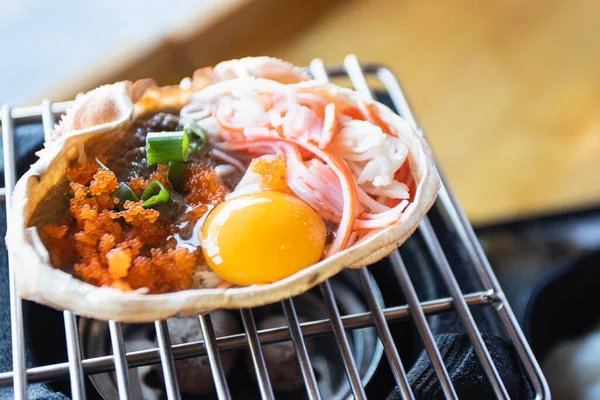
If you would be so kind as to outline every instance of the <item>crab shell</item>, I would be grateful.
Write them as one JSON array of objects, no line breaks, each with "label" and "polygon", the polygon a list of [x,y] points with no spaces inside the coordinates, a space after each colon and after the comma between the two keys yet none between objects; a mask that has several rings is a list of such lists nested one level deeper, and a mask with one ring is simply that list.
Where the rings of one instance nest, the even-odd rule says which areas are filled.
[{"label": "crab shell", "polygon": [[[147,322],[175,316],[191,316],[221,308],[246,308],[267,304],[300,294],[331,277],[345,268],[360,268],[376,262],[391,253],[411,235],[434,202],[440,185],[430,148],[422,137],[404,120],[387,107],[375,102],[381,118],[403,139],[409,150],[411,167],[417,186],[413,200],[404,212],[400,220],[363,241],[279,281],[268,284],[226,288],[201,288],[163,294],[144,294],[141,290],[126,292],[107,287],[98,287],[83,281],[51,265],[48,252],[39,237],[36,226],[48,222],[52,207],[40,207],[46,197],[59,190],[69,167],[73,163],[109,150],[115,139],[127,131],[134,119],[149,113],[165,110],[176,111],[188,102],[191,93],[220,80],[249,76],[272,79],[286,84],[306,81],[307,77],[289,63],[265,57],[226,61],[213,68],[204,68],[195,72],[193,80],[179,86],[157,87],[152,80],[121,82],[100,87],[79,98],[59,123],[45,147],[39,154],[39,158],[16,184],[6,241],[12,267],[15,271],[18,292],[21,297],[63,310],[67,309],[83,316],[106,320],[110,319],[128,322]],[[302,84],[321,86],[334,95],[363,101],[356,92],[329,84],[303,82]]]}]

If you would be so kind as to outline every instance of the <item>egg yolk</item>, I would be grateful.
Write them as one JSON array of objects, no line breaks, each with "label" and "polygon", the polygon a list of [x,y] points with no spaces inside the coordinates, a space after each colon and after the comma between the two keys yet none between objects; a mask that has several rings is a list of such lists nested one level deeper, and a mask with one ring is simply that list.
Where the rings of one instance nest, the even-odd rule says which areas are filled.
[{"label": "egg yolk", "polygon": [[203,252],[209,265],[216,274],[226,281],[238,285],[262,284],[281,280],[319,261],[323,253],[326,237],[326,230],[324,222],[310,206],[298,198],[288,194],[272,191],[262,191],[234,197],[220,204],[209,213],[201,229],[201,243]]}]

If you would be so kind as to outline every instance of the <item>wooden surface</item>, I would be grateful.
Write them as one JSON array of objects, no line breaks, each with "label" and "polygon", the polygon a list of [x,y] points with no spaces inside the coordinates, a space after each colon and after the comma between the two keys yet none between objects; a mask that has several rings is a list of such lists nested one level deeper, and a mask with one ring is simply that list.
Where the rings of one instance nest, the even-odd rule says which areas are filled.
[{"label": "wooden surface", "polygon": [[[339,63],[347,53],[355,53],[364,61],[377,61],[389,65],[401,79],[406,92],[448,179],[471,220],[480,223],[600,203],[600,2],[593,0],[564,0],[494,1],[385,0],[326,2],[316,0],[280,2],[257,0],[257,6],[239,12],[230,19],[197,36],[187,36],[171,41],[169,49],[153,56],[156,61],[179,59],[177,72],[237,56],[270,54],[304,66],[314,57],[321,57],[328,63]],[[173,68],[150,68],[134,65],[118,76],[135,77],[141,72],[171,79]]]}]

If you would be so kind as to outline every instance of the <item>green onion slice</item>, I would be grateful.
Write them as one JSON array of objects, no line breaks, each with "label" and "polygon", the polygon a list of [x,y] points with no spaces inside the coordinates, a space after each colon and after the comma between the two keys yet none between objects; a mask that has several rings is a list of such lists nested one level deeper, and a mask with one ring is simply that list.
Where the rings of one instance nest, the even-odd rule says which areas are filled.
[{"label": "green onion slice", "polygon": [[[138,202],[139,199],[126,183],[120,182],[119,185],[119,189],[115,193],[115,195],[120,201],[119,205],[123,206],[126,201],[131,201]],[[96,161],[100,167],[107,171],[111,171],[110,169],[97,158],[96,157]]]},{"label": "green onion slice", "polygon": [[147,186],[142,195],[141,198],[144,202],[143,206],[146,208],[152,207],[158,204],[162,204],[167,203],[170,199],[170,194],[166,188],[157,180],[153,181]]},{"label": "green onion slice", "polygon": [[184,132],[193,137],[192,143],[190,145],[191,149],[197,151],[201,151],[205,147],[207,142],[206,135],[204,131],[200,126],[197,121],[193,120],[189,120],[184,126]]},{"label": "green onion slice", "polygon": [[126,183],[121,182],[119,185],[119,188],[116,194],[116,197],[119,198],[120,202],[119,204],[123,205],[127,201],[139,202],[139,199]]},{"label": "green onion slice", "polygon": [[146,150],[147,160],[148,164],[166,163],[170,161],[185,161],[187,158],[189,150],[189,141],[188,134],[184,131],[179,131],[175,132],[148,132],[146,139]]},{"label": "green onion slice", "polygon": [[74,198],[74,194],[72,191],[66,192],[68,193],[63,194],[63,199],[65,202],[67,207],[71,206],[70,205],[70,200]]},{"label": "green onion slice", "polygon": [[168,177],[170,181],[174,188],[181,188],[183,184],[184,175],[185,169],[185,164],[179,162],[171,161],[168,163],[169,169]]},{"label": "green onion slice", "polygon": [[107,171],[111,171],[108,167],[97,158],[95,158],[96,162],[98,163],[101,168]]}]

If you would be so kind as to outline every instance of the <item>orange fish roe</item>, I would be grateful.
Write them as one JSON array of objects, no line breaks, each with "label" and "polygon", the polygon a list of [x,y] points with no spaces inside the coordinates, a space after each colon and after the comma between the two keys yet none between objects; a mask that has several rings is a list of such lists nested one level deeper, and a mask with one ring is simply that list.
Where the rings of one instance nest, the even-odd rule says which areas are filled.
[{"label": "orange fish roe", "polygon": [[164,251],[157,249],[151,249],[151,257],[140,256],[134,259],[133,265],[128,272],[127,281],[133,289],[148,287],[152,293],[161,293],[188,289],[190,287],[193,273],[197,264],[202,256],[198,250],[192,252],[185,248],[181,247]]},{"label": "orange fish roe", "polygon": [[159,163],[156,170],[152,172],[147,182],[149,183],[155,180],[159,181],[166,189],[171,190],[172,186],[168,176],[169,172],[169,166],[163,163]]},{"label": "orange fish roe", "polygon": [[200,204],[191,208],[191,209],[187,214],[193,222],[192,225],[205,214],[209,209],[208,205],[204,204]]},{"label": "orange fish roe", "polygon": [[99,286],[112,286],[114,280],[111,277],[105,265],[101,260],[99,253],[93,253],[88,255],[87,255],[79,262],[75,264],[74,269],[75,274],[81,277],[86,282]]},{"label": "orange fish roe", "polygon": [[60,239],[64,238],[70,228],[66,225],[49,225],[45,227],[44,226],[43,230],[46,234],[53,238]]},{"label": "orange fish roe", "polygon": [[90,193],[96,198],[98,205],[101,209],[112,209],[115,204],[112,194],[119,188],[119,184],[114,173],[103,169],[99,169],[94,175],[89,187]]},{"label": "orange fish roe", "polygon": [[170,181],[168,176],[169,172],[169,165],[162,163],[157,165],[156,170],[151,173],[149,179],[146,179],[139,177],[134,178],[130,180],[128,185],[132,191],[136,196],[141,197],[142,193],[151,182],[156,180],[160,182],[168,191],[172,190],[172,185]]},{"label": "orange fish roe", "polygon": [[[123,291],[146,287],[153,293],[187,289],[191,285],[193,273],[202,256],[201,251],[194,251],[178,246],[166,246],[167,239],[174,229],[159,220],[160,211],[143,208],[143,202],[126,201],[122,211],[115,210],[114,193],[119,189],[119,184],[113,172],[102,169],[95,162],[69,170],[76,179],[70,184],[73,194],[69,207],[69,214],[72,220],[45,226],[40,231],[41,237],[49,251],[52,264],[57,267],[74,262],[74,273],[85,281],[100,286],[109,286]],[[151,175],[149,179],[137,178],[138,185],[135,189],[141,192],[151,180],[158,180],[166,186],[171,187],[168,181],[168,165],[162,164]]]},{"label": "orange fish roe", "polygon": [[114,249],[109,252],[106,255],[109,273],[112,277],[117,278],[123,278],[127,276],[132,260],[132,255],[130,249]]},{"label": "orange fish roe", "polygon": [[191,207],[183,219],[187,221],[186,227],[179,233],[182,237],[187,238],[191,237],[193,227],[197,222],[209,209],[208,205],[216,205],[224,201],[227,190],[223,185],[216,173],[213,167],[196,164],[191,164],[187,166],[184,175],[184,189],[187,193],[186,202]]},{"label": "orange fish roe", "polygon": [[118,242],[116,236],[112,234],[107,233],[107,234],[102,235],[98,244],[98,250],[99,250],[101,254],[106,255],[115,247]]},{"label": "orange fish roe", "polygon": [[184,176],[184,188],[187,193],[186,200],[189,204],[217,204],[224,201],[227,191],[221,182],[213,167],[205,166],[193,163],[187,166]]},{"label": "orange fish roe", "polygon": [[73,262],[77,260],[77,253],[73,246],[73,240],[72,233],[69,233],[69,229],[68,222],[62,222],[55,225],[48,225],[41,229],[40,236],[43,242],[47,244],[48,249],[51,262],[54,265],[61,265],[67,262]]},{"label": "orange fish roe", "polygon": [[262,176],[261,177],[260,188],[289,193],[291,192],[287,184],[286,175],[286,163],[282,157],[278,157],[273,160],[269,160],[264,158],[256,158],[252,160],[249,168],[254,172]]},{"label": "orange fish roe", "polygon": [[[84,185],[89,183],[93,179],[94,175],[99,168],[99,166],[95,159],[89,159],[85,164],[68,169],[67,175],[73,180],[71,181]],[[106,164],[107,160],[105,156],[98,156],[97,158],[104,164]]]},{"label": "orange fish roe", "polygon": [[150,247],[158,247],[162,245],[171,232],[158,221],[159,212],[153,209],[145,209],[143,206],[143,201],[137,202],[126,201],[124,205],[125,210],[121,212],[121,215],[127,223],[131,225],[129,229],[125,234],[126,238],[130,240],[137,238]]},{"label": "orange fish roe", "polygon": [[153,209],[145,209],[143,206],[143,201],[136,202],[130,201],[125,201],[124,206],[125,210],[121,214],[125,221],[129,223],[134,226],[141,226],[154,223],[159,217],[159,212]]},{"label": "orange fish roe", "polygon": [[136,196],[140,197],[147,186],[148,184],[147,180],[141,177],[137,177],[130,180],[128,185],[133,192]]},{"label": "orange fish roe", "polygon": [[[79,255],[83,258],[88,254],[98,251],[101,240],[104,235],[109,234],[114,236],[116,241],[120,241],[122,236],[122,227],[116,219],[118,218],[118,213],[106,210],[103,210],[95,220],[85,220],[83,223],[83,228],[74,234],[75,242],[75,247]],[[104,248],[106,248],[106,244],[102,243]]]},{"label": "orange fish roe", "polygon": [[89,192],[89,189],[83,185],[78,183],[71,183],[70,186],[75,196],[70,201],[70,206],[69,210],[72,217],[77,221],[81,226],[84,220],[92,220],[96,218],[98,214],[98,204],[96,200],[92,195],[88,196]]},{"label": "orange fish roe", "polygon": [[106,234],[102,238],[98,247],[99,252],[92,252],[82,255],[82,260],[75,265],[74,270],[85,281],[101,286],[105,285],[124,290],[131,290],[131,286],[127,281],[128,270],[131,265],[131,260],[138,255],[143,245],[140,240],[126,241],[122,242],[112,249],[111,247],[114,243],[114,238],[109,237],[113,235]]},{"label": "orange fish roe", "polygon": [[108,266],[108,270],[111,277],[115,279],[124,278],[128,275],[128,271],[132,264],[132,260],[137,257],[142,246],[142,242],[138,239],[134,239],[134,240],[121,243],[119,246],[111,250],[106,254],[106,258]]}]

